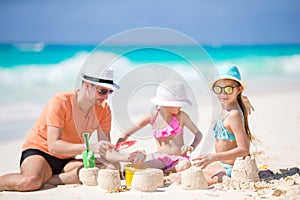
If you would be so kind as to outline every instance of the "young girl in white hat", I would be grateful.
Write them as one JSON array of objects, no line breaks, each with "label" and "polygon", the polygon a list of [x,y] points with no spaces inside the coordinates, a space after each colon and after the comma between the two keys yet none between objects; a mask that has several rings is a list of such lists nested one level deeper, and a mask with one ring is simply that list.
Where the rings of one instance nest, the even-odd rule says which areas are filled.
[{"label": "young girl in white hat", "polygon": [[[152,154],[152,159],[145,162],[145,165],[155,168],[163,169],[165,173],[181,171],[190,167],[191,165],[187,153],[193,151],[201,141],[203,135],[194,123],[193,123],[188,114],[181,110],[181,107],[191,105],[191,101],[187,98],[185,89],[183,84],[175,80],[168,79],[160,83],[157,89],[156,96],[150,101],[156,105],[156,109],[146,116],[132,128],[127,132],[122,134],[118,141],[119,142],[124,141],[135,132],[149,124],[151,124],[158,151]],[[183,136],[183,128],[186,127],[194,134],[194,140],[189,146],[185,146]]]},{"label": "young girl in white hat", "polygon": [[[221,104],[222,108],[219,119],[215,124],[213,130],[216,141],[215,146],[215,153],[205,155],[201,155],[193,159],[194,165],[201,167],[209,184],[212,184],[222,182],[224,177],[230,177],[233,164],[237,157],[244,157],[249,155],[250,148],[250,144],[252,137],[248,124],[248,115],[247,108],[249,111],[249,105],[245,106],[242,97],[242,91],[246,88],[246,84],[241,79],[240,72],[236,66],[227,66],[219,69],[219,77],[211,83],[210,87],[217,97]],[[249,104],[249,101],[244,102]]]}]

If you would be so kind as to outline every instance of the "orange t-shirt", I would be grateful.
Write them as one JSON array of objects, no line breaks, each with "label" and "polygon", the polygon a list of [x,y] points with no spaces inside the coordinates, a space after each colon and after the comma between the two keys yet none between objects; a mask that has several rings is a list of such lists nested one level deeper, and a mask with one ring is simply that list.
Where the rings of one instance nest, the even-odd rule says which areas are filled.
[{"label": "orange t-shirt", "polygon": [[[109,134],[111,127],[111,112],[110,108],[108,104],[104,102],[99,106],[93,106],[90,110],[88,115],[84,116],[80,110],[76,101],[76,92],[68,92],[66,93],[60,93],[56,95],[49,101],[44,109],[35,125],[29,133],[22,148],[23,151],[29,149],[37,149],[47,153],[51,155],[48,150],[47,135],[47,126],[51,126],[61,128],[62,134],[61,139],[67,142],[74,143],[84,143],[82,135],[84,133],[93,133],[96,129],[101,128],[103,132]],[[61,156],[55,156],[61,158],[68,158]]]}]

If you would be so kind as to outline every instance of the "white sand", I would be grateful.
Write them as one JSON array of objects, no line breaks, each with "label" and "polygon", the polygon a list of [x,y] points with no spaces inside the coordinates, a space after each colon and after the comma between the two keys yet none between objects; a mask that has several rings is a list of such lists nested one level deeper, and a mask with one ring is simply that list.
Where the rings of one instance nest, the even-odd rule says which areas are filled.
[{"label": "white sand", "polygon": [[[287,91],[280,93],[248,95],[256,110],[250,117],[250,127],[255,136],[262,142],[251,149],[253,151],[261,152],[256,157],[258,166],[266,165],[270,169],[275,172],[281,169],[287,169],[293,167],[300,167],[300,91],[289,92]],[[266,184],[261,182],[250,190],[230,190],[224,185],[212,187],[207,190],[198,190],[186,191],[177,185],[173,185],[159,189],[155,192],[146,193],[134,191],[119,193],[108,194],[102,191],[97,187],[78,185],[67,185],[48,190],[31,192],[0,192],[0,199],[61,199],[136,199],[162,199],[166,198],[175,199],[254,199],[274,199],[275,195],[279,195],[279,199],[300,199],[300,179],[298,174],[292,176],[288,175],[284,178],[280,180],[273,180],[266,189],[266,185],[259,188],[259,184]],[[11,172],[18,172],[20,150],[22,141],[14,141],[1,144],[0,149],[2,161],[1,160],[0,174]],[[144,147],[141,141],[138,147]]]}]

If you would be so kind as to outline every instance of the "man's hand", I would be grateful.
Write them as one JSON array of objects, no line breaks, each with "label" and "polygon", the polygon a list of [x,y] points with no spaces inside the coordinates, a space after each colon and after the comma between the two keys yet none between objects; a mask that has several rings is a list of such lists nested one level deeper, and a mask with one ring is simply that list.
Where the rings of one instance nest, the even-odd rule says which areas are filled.
[{"label": "man's hand", "polygon": [[91,149],[95,152],[93,153],[97,154],[104,156],[105,155],[107,151],[111,151],[114,147],[115,146],[108,141],[102,140],[96,143],[92,144],[91,145]]}]

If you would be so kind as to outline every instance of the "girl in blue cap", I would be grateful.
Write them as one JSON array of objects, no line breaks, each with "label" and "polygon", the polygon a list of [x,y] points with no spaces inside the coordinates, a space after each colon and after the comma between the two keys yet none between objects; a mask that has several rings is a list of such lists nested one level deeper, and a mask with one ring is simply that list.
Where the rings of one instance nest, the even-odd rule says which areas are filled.
[{"label": "girl in blue cap", "polygon": [[216,95],[222,106],[222,110],[217,121],[214,126],[213,130],[216,141],[215,146],[215,153],[203,155],[201,155],[193,159],[194,165],[202,168],[209,185],[216,183],[222,182],[224,177],[231,177],[231,173],[234,162],[237,157],[244,157],[249,155],[250,148],[250,144],[252,137],[248,124],[248,113],[242,99],[242,93],[246,87],[246,85],[241,79],[240,72],[236,66],[227,66],[219,69],[219,77],[210,84],[211,89]]}]

